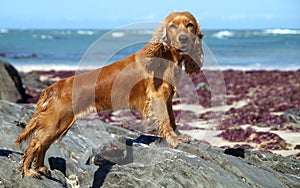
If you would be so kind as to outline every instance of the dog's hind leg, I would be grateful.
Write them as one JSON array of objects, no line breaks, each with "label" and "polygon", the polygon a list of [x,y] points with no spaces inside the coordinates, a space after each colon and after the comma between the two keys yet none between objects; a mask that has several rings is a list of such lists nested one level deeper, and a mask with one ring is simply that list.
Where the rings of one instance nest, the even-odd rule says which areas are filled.
[{"label": "dog's hind leg", "polygon": [[[44,162],[45,154],[50,145],[48,140],[46,139],[49,139],[48,135],[44,134],[42,134],[46,132],[43,131],[42,133],[40,132],[33,137],[28,145],[23,158],[23,162],[22,171],[23,175],[27,176],[28,177],[40,178],[40,173],[38,172],[42,172],[44,175],[49,176],[51,175],[50,171],[44,166]],[[33,170],[31,167],[32,162],[35,168]],[[45,137],[41,140],[40,137]]]},{"label": "dog's hind leg", "polygon": [[59,119],[54,127],[48,126],[41,130],[37,133],[40,145],[40,147],[38,151],[37,150],[36,158],[34,162],[34,166],[37,171],[42,173],[47,176],[51,176],[51,172],[44,165],[45,156],[46,152],[52,143],[59,138],[63,136],[64,136],[74,123],[75,122],[74,117],[72,113],[69,113]]},{"label": "dog's hind leg", "polygon": [[40,172],[49,177],[51,176],[51,172],[44,166],[44,161],[46,152],[49,147],[48,145],[48,147],[40,149],[37,154],[34,163],[35,171],[36,169],[39,173]]},{"label": "dog's hind leg", "polygon": [[27,177],[29,177],[40,178],[40,174],[35,170],[31,168],[31,165],[33,161],[36,157],[38,152],[39,152],[40,148],[40,144],[38,139],[34,137],[35,138],[32,138],[28,145],[27,149],[26,149],[23,157],[22,174]]},{"label": "dog's hind leg", "polygon": [[[60,111],[53,114],[54,119],[49,119],[48,116],[41,116],[39,120],[43,122],[40,126],[38,130],[36,130],[33,137],[29,143],[24,155],[23,162],[22,171],[23,175],[29,177],[40,178],[40,172],[47,176],[50,176],[50,172],[44,165],[44,160],[46,152],[52,143],[59,138],[66,134],[75,121],[72,111]],[[34,161],[34,169],[31,168],[31,165]]]}]

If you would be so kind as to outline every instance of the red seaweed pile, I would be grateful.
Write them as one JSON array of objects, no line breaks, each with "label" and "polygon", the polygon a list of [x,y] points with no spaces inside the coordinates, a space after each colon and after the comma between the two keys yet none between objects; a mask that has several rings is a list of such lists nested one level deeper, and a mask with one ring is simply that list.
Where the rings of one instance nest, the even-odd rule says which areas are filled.
[{"label": "red seaweed pile", "polygon": [[[242,145],[237,144],[233,147],[254,148],[266,151],[279,150],[287,150],[291,146],[285,140],[275,133],[271,132],[260,132],[250,127],[253,125],[260,127],[267,127],[271,130],[284,130],[292,132],[300,132],[299,120],[300,116],[300,70],[296,71],[235,71],[229,70],[222,72],[226,89],[226,104],[231,105],[240,101],[245,101],[245,105],[240,107],[232,107],[222,115],[223,120],[217,128],[223,131],[217,136],[223,138],[231,142],[238,142],[247,143]],[[202,87],[197,90],[199,97],[199,104],[207,108],[211,107],[211,94],[210,87]],[[203,83],[209,85],[208,76],[204,75],[215,74],[221,75],[215,71],[207,71],[199,76],[193,75],[193,82],[196,84]],[[200,115],[200,119],[208,120],[212,112],[207,112]],[[247,129],[240,128],[241,125],[250,125]]]},{"label": "red seaweed pile", "polygon": [[[229,70],[222,72],[226,90],[226,101],[228,105],[232,104],[239,101],[248,101],[245,106],[238,108],[231,108],[229,111],[225,112],[225,116],[223,121],[219,128],[220,129],[225,129],[234,126],[247,124],[254,125],[261,125],[274,126],[281,129],[283,125],[287,123],[287,119],[283,116],[278,114],[283,113],[291,109],[300,109],[300,70],[296,71],[235,71]],[[199,97],[199,104],[205,107],[211,107],[211,95],[209,87],[202,87],[197,90]],[[194,84],[202,82],[208,84],[208,81],[205,75],[210,74],[220,74],[217,72],[207,70],[205,74],[193,75],[193,80]],[[201,118],[209,117],[209,111],[208,114],[203,114],[199,117]]]},{"label": "red seaweed pile", "polygon": [[237,144],[233,147],[238,148],[256,148],[264,151],[281,150],[287,150],[290,145],[282,138],[278,135],[274,133],[270,132],[256,132],[253,128],[249,127],[245,129],[238,127],[240,128],[233,128],[224,130],[223,132],[216,136],[226,139],[225,140],[232,142],[241,142],[246,143],[241,145]]}]

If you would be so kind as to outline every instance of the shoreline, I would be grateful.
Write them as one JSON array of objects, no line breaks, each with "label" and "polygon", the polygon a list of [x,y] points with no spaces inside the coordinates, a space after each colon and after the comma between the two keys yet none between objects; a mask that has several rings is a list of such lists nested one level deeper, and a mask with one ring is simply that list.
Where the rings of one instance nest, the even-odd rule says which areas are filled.
[{"label": "shoreline", "polygon": [[15,68],[20,72],[26,73],[38,71],[74,71],[87,71],[99,68],[101,67],[91,66],[82,67],[75,65],[36,65],[32,64],[34,65],[21,65],[23,66],[14,65]]},{"label": "shoreline", "polygon": [[[32,64],[18,65],[12,65],[20,72],[29,73],[27,72],[42,71],[85,71],[92,70],[103,67],[104,66],[89,66],[69,65],[66,64],[62,65],[52,64],[40,65]],[[275,68],[267,67],[240,67],[226,66],[212,67],[208,67],[204,66],[202,69],[204,71],[255,71],[279,71],[283,72],[294,71],[299,71],[300,67],[279,67]]]}]

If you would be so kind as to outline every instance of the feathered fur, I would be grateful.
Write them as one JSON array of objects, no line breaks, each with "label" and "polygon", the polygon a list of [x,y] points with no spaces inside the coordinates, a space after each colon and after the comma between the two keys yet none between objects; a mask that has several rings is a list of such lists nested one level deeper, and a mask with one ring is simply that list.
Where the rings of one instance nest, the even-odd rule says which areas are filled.
[{"label": "feathered fur", "polygon": [[35,111],[32,117],[26,126],[20,134],[17,140],[16,141],[17,144],[19,144],[24,141],[28,139],[34,132],[38,127],[39,125],[39,117],[42,112],[45,111],[49,102],[49,100],[51,100],[53,95],[55,95],[55,91],[51,91],[45,90],[40,97],[37,103],[37,106]]}]

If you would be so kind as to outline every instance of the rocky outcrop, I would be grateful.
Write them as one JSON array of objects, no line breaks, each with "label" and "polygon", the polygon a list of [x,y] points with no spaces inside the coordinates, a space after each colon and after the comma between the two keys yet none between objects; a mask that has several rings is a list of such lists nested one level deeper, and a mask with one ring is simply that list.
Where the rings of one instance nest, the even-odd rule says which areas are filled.
[{"label": "rocky outcrop", "polygon": [[7,101],[16,102],[25,102],[29,96],[25,93],[25,89],[23,87],[22,81],[20,75],[19,75],[17,70],[10,64],[6,62],[2,61],[0,61],[0,99],[9,100]]},{"label": "rocky outcrop", "polygon": [[300,164],[299,160],[287,158],[264,152],[238,150],[240,157],[235,157],[233,151],[224,153],[222,149],[208,145],[199,141],[194,141],[189,144],[180,144],[177,149],[173,149],[160,142],[159,137],[142,134],[106,124],[96,119],[83,120],[77,121],[65,137],[55,142],[47,152],[45,164],[51,169],[52,177],[48,178],[44,176],[40,179],[22,177],[18,169],[26,143],[21,146],[14,143],[20,133],[33,113],[34,105],[20,105],[0,100],[0,177],[0,187],[74,187],[177,187],[300,187]]}]

